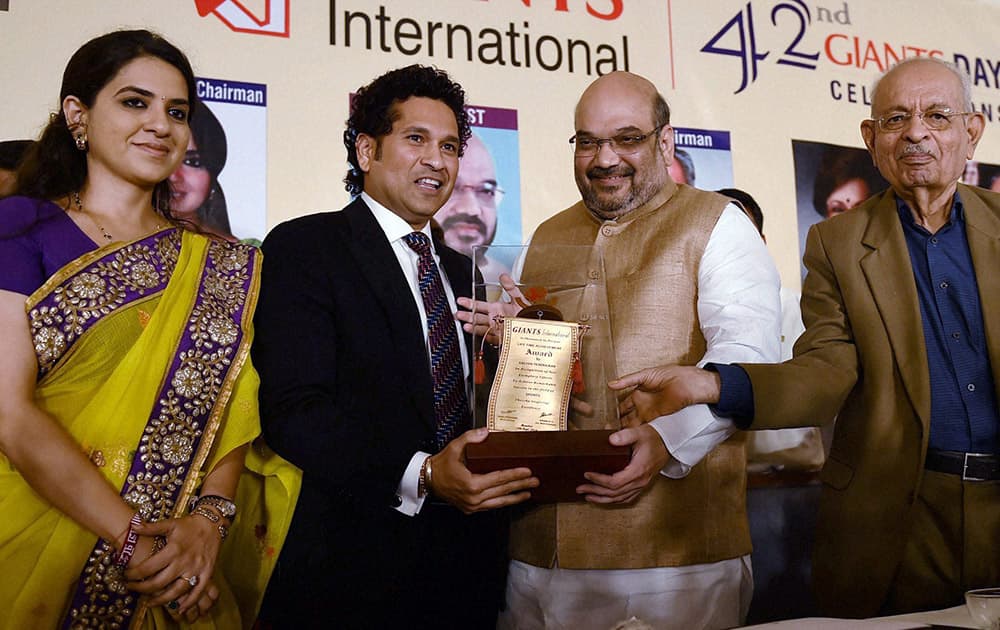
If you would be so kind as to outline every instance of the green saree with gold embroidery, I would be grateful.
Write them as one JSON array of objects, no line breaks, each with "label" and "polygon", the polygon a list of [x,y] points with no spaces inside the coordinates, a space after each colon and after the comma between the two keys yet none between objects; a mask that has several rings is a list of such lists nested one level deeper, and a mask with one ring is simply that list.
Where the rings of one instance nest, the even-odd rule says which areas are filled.
[{"label": "green saree with gold embroidery", "polygon": [[[251,443],[236,498],[239,513],[219,556],[214,578],[222,593],[211,612],[191,627],[228,629],[251,626],[289,524],[302,473],[270,451],[258,438],[257,376],[249,360],[253,312],[259,286],[260,253],[254,249],[171,228],[130,243],[114,243],[90,252],[61,269],[27,299],[26,309],[39,368],[35,396],[37,406],[57,419],[113,487],[147,522],[182,516],[205,474],[232,450]],[[169,628],[178,624],[160,608],[148,609],[139,595],[127,590],[109,545],[54,508],[34,492],[7,459],[0,454],[0,629],[74,627]]]}]

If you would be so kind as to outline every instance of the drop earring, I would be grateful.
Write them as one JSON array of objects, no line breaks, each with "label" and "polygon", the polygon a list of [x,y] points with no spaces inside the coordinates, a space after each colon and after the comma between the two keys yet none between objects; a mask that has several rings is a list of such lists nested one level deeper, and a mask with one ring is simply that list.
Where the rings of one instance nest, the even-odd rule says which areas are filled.
[{"label": "drop earring", "polygon": [[86,152],[88,148],[88,139],[86,129],[86,124],[82,122],[71,123],[66,125],[73,136],[74,142],[76,147],[79,151]]}]

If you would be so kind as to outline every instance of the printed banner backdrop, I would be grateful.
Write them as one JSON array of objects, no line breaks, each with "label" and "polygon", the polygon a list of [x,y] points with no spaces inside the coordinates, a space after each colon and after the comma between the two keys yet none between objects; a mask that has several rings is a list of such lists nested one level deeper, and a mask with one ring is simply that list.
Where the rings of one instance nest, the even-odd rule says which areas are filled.
[{"label": "printed banner backdrop", "polygon": [[[985,164],[1000,164],[1000,53],[994,39],[1000,28],[1000,6],[993,0],[885,0],[876,3],[857,0],[537,0],[309,0],[104,0],[99,3],[68,3],[55,0],[0,0],[0,84],[5,87],[0,139],[34,137],[56,107],[61,74],[71,53],[90,37],[122,26],[156,29],[188,53],[199,77],[229,77],[267,87],[266,138],[254,130],[250,148],[230,146],[229,154],[265,156],[256,174],[236,169],[228,159],[220,177],[232,217],[252,217],[266,207],[266,228],[300,214],[343,207],[349,199],[341,181],[346,167],[342,136],[347,94],[388,69],[414,63],[432,64],[448,70],[467,90],[470,102],[516,111],[522,238],[540,222],[578,199],[567,140],[573,133],[573,108],[582,90],[600,74],[623,68],[651,78],[671,104],[674,125],[688,129],[725,130],[731,140],[731,183],[754,194],[765,211],[768,243],[787,286],[798,286],[800,275],[797,165],[792,141],[863,149],[858,123],[869,115],[869,87],[880,71],[899,58],[929,54],[968,67],[973,78],[973,105],[988,121],[976,158]],[[696,151],[696,186],[718,188]],[[219,108],[229,141],[236,141],[235,123]],[[512,185],[498,178],[507,195],[500,208],[507,212]],[[246,184],[247,196],[235,198]]]},{"label": "printed banner backdrop", "polygon": [[[225,165],[218,177],[222,189],[225,193],[226,207],[231,233],[241,239],[262,240],[267,230],[267,86],[262,84],[199,78],[197,84],[199,98],[205,102],[221,123],[225,133],[223,141],[227,147]],[[199,118],[196,114],[193,126],[197,127]]]},{"label": "printed banner backdrop", "polygon": [[[797,211],[800,251],[804,251],[807,232],[812,225],[857,206],[869,196],[887,188],[888,184],[874,166],[867,150],[821,143],[792,140],[796,182]],[[1000,167],[977,161],[968,161],[962,179],[963,183],[994,190],[1000,193]],[[807,270],[803,264],[801,270],[803,279]]]},{"label": "printed banner backdrop", "polygon": [[671,167],[671,176],[677,183],[683,183],[706,190],[714,190],[733,187],[733,174],[730,144],[730,134],[725,131],[715,131],[675,127],[675,160]]},{"label": "printed banner backdrop", "polygon": [[521,215],[519,155],[516,111],[511,109],[466,105],[466,114],[473,131],[461,160],[452,195],[435,216],[436,223],[441,227],[445,243],[473,259],[487,283],[497,283],[500,273],[509,273],[514,260],[511,250],[500,245],[521,245]]},{"label": "printed banner backdrop", "polygon": [[[518,245],[523,242],[521,229],[522,215],[518,127],[517,112],[509,109],[481,107],[474,106],[469,108],[474,133],[482,139],[494,161],[496,170],[495,183],[503,192],[502,199],[496,209],[497,220],[495,234],[492,242],[498,245]],[[514,260],[501,260],[509,268]]]},{"label": "printed banner backdrop", "polygon": [[[874,193],[885,189],[888,185],[875,168],[867,150],[828,144],[793,140],[792,144],[795,172],[799,242],[800,251],[804,251],[806,237],[809,229],[812,225],[856,206]],[[765,221],[765,228],[770,232],[770,227]],[[805,271],[804,264],[801,269],[804,279]]]}]

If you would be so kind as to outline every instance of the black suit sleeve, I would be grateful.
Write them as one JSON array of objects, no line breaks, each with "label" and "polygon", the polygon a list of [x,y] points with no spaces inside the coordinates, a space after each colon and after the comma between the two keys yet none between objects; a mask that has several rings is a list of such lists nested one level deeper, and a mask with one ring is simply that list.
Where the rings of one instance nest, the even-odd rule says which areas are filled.
[{"label": "black suit sleeve", "polygon": [[264,242],[261,295],[255,317],[254,363],[261,376],[260,403],[264,438],[275,451],[303,470],[314,481],[323,480],[333,494],[389,505],[408,461],[423,439],[420,422],[398,422],[406,387],[387,383],[386,365],[378,357],[387,355],[378,341],[380,322],[371,320],[376,310],[364,301],[357,278],[325,224],[301,220],[277,226]]}]

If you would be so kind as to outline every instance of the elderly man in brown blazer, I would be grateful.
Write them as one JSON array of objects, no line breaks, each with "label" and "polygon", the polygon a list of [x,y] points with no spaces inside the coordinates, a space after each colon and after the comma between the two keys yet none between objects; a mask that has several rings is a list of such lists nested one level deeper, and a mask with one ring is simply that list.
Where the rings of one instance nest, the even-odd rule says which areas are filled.
[{"label": "elderly man in brown blazer", "polygon": [[796,345],[794,358],[779,365],[717,365],[705,370],[671,365],[630,374],[611,386],[633,391],[622,401],[622,412],[644,418],[658,416],[695,402],[708,402],[742,428],[765,429],[823,423],[837,418],[831,453],[821,475],[823,487],[812,578],[819,602],[831,615],[861,617],[957,605],[966,589],[1000,584],[1000,421],[997,410],[1000,345],[1000,195],[957,183],[985,128],[982,114],[972,112],[968,76],[954,66],[934,59],[919,58],[902,61],[883,76],[872,92],[872,118],[860,124],[865,143],[891,188],[849,212],[812,227],[803,256],[808,272],[803,288],[802,311],[807,329]]}]

